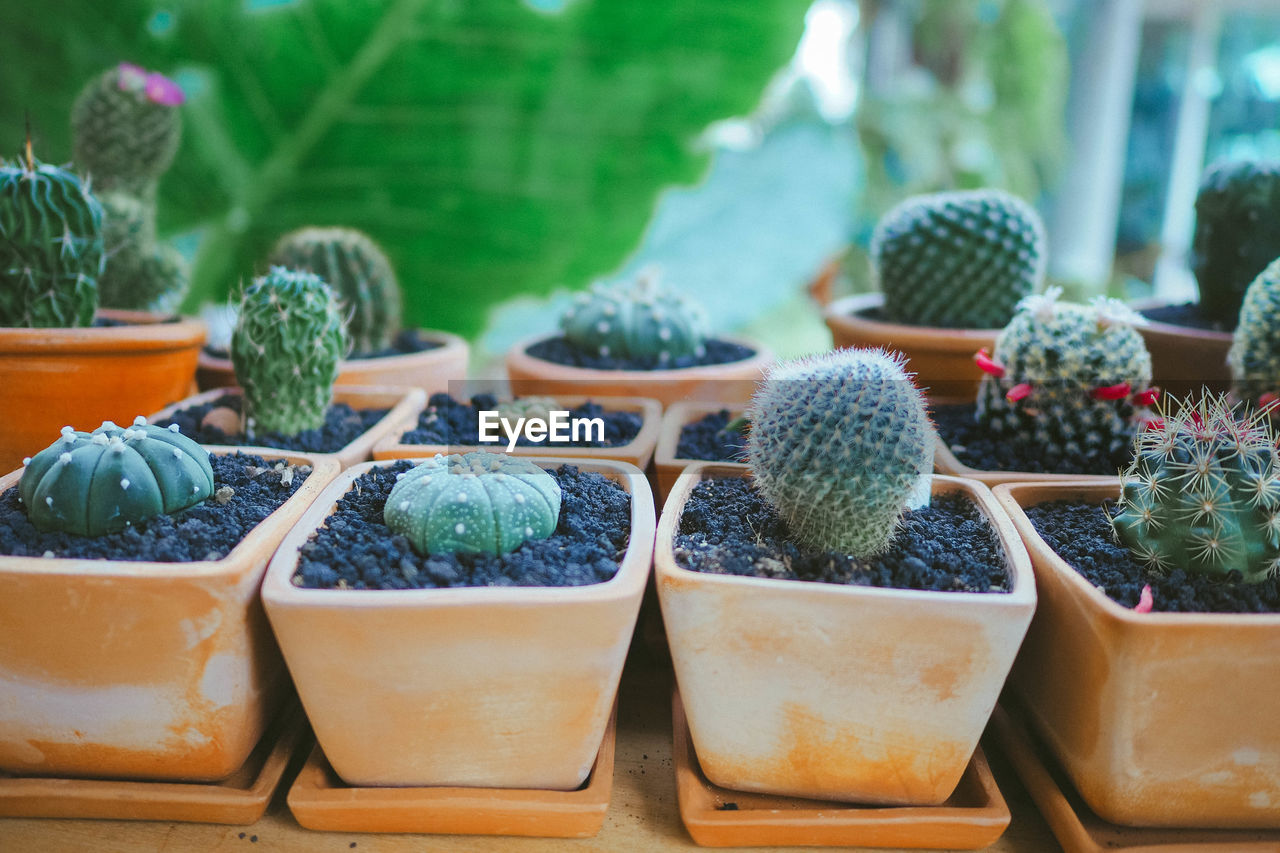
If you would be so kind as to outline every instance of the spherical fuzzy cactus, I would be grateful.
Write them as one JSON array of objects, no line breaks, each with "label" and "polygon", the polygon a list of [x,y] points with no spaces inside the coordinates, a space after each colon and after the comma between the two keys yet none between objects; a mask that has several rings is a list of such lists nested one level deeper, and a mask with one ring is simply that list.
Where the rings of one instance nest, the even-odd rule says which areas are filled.
[{"label": "spherical fuzzy cactus", "polygon": [[90,176],[96,191],[122,190],[147,199],[153,194],[155,182],[172,163],[180,144],[181,126],[178,107],[183,101],[182,91],[166,77],[123,62],[97,77],[80,92],[72,111],[75,162]]},{"label": "spherical fuzzy cactus", "polygon": [[344,228],[304,228],[285,235],[276,245],[271,255],[271,264],[316,273],[336,291],[348,315],[347,326],[353,341],[353,352],[360,354],[369,354],[388,349],[401,325],[401,297],[399,285],[390,261],[380,247],[360,231]]},{"label": "spherical fuzzy cactus", "polygon": [[1233,392],[1237,398],[1256,406],[1273,402],[1280,396],[1280,259],[1269,265],[1249,286],[1246,292],[1228,357],[1233,379]]},{"label": "spherical fuzzy cactus", "polygon": [[748,462],[758,488],[786,522],[798,542],[812,548],[839,551],[865,558],[888,547],[905,507],[926,502],[932,469],[935,434],[927,416],[924,398],[903,369],[903,357],[880,350],[842,350],[773,367],[757,388],[746,412],[752,426],[747,441]]},{"label": "spherical fuzzy cactus", "polygon": [[1115,454],[1127,445],[1145,408],[1156,398],[1150,386],[1152,372],[1151,359],[1140,334],[1133,328],[1144,320],[1116,300],[1098,299],[1089,306],[1058,302],[1060,288],[1051,288],[1043,295],[1024,299],[1015,315],[997,338],[994,356],[980,352],[978,362],[986,372],[979,387],[976,418],[995,437],[1026,439],[1068,457]]},{"label": "spherical fuzzy cactus", "polygon": [[706,320],[703,309],[684,296],[671,291],[662,284],[657,271],[651,268],[643,271],[632,281],[610,284],[596,283],[588,293],[580,294],[562,317],[560,324],[566,340],[585,351],[600,355],[651,361],[660,365],[682,356],[705,354]]},{"label": "spherical fuzzy cactus", "polygon": [[1019,301],[1041,287],[1046,265],[1045,231],[1039,215],[1029,204],[1004,191],[981,190],[930,194],[907,199],[884,216],[877,225],[871,241],[872,263],[878,285],[884,296],[884,312],[891,321],[915,325],[956,328],[1001,328],[1010,320]]},{"label": "spherical fuzzy cactus", "polygon": [[1280,253],[1280,162],[1236,162],[1215,165],[1205,173],[1196,201],[1196,223],[1192,249],[1191,266],[1199,286],[1201,312],[1224,328],[1234,328],[1246,288]]},{"label": "spherical fuzzy cactus", "polygon": [[59,327],[86,326],[91,323],[98,303],[98,281],[104,262],[101,207],[75,173],[33,160],[29,148],[22,162],[0,164],[0,326],[23,327]]},{"label": "spherical fuzzy cactus", "polygon": [[100,197],[104,213],[103,227],[106,264],[99,281],[100,303],[102,307],[135,310],[147,310],[174,302],[186,288],[188,273],[186,261],[172,246],[155,241],[154,212],[150,205],[126,193],[109,192]]},{"label": "spherical fuzzy cactus", "polygon": [[18,484],[19,496],[33,525],[43,531],[58,531],[84,536],[99,536],[162,513],[173,513],[201,502],[213,494],[214,480],[208,452],[190,439],[178,433],[176,425],[166,429],[148,425],[141,416],[127,429],[106,421],[90,434],[65,427],[59,440],[27,461]]},{"label": "spherical fuzzy cactus", "polygon": [[258,278],[244,291],[231,344],[231,356],[237,379],[244,391],[244,413],[250,437],[257,430],[280,432],[289,435],[323,426],[340,360],[350,351],[344,321],[332,291],[317,275],[275,267],[266,275]]},{"label": "spherical fuzzy cactus", "polygon": [[1176,568],[1191,572],[1223,576],[1237,570],[1246,582],[1257,582],[1275,575],[1280,564],[1280,463],[1277,458],[1276,439],[1265,416],[1255,412],[1242,420],[1222,398],[1211,398],[1194,404],[1188,399],[1177,413],[1152,422],[1137,438],[1134,461],[1121,475],[1121,497],[1112,520],[1117,539],[1150,568],[1161,572]]},{"label": "spherical fuzzy cactus", "polygon": [[387,498],[383,518],[392,532],[406,536],[414,550],[423,555],[438,553],[507,553],[529,540],[545,539],[555,531],[559,517],[561,489],[555,478],[528,460],[484,452],[475,452],[462,455],[438,456],[400,475]]}]

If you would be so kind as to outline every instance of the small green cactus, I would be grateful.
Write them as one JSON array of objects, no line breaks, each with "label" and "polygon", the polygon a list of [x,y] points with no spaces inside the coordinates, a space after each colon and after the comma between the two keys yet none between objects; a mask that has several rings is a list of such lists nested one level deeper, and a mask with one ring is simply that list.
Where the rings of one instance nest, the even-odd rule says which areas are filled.
[{"label": "small green cactus", "polygon": [[1256,407],[1274,403],[1280,394],[1280,258],[1270,264],[1247,288],[1228,357],[1233,379],[1233,392],[1236,397]]},{"label": "small green cactus", "polygon": [[99,281],[100,303],[101,307],[146,310],[173,302],[186,288],[188,273],[186,261],[172,246],[155,241],[154,209],[148,204],[128,194],[108,191],[100,196],[104,214],[103,226],[106,263]]},{"label": "small green cactus", "polygon": [[438,456],[398,476],[384,507],[384,521],[393,532],[405,536],[418,554],[455,553],[479,553],[500,554],[512,551],[527,541],[548,538],[557,528],[562,492],[555,478],[528,460],[485,452],[474,452],[463,455]]},{"label": "small green cactus", "polygon": [[272,250],[270,264],[315,273],[335,290],[349,315],[347,326],[353,341],[353,353],[372,354],[390,348],[401,325],[401,297],[399,285],[390,261],[380,247],[362,232],[345,228],[304,228],[285,235]]},{"label": "small green cactus", "polygon": [[1034,208],[1006,191],[979,190],[939,193],[909,198],[886,214],[877,225],[871,241],[872,265],[879,288],[884,294],[884,314],[894,322],[933,327],[993,329],[1002,327],[1011,319],[1019,301],[1037,290],[1043,282],[1047,258],[1044,226]]},{"label": "small green cactus", "polygon": [[514,423],[521,418],[534,418],[549,421],[553,411],[565,410],[565,407],[552,397],[546,396],[525,396],[498,403],[496,410],[499,417]]},{"label": "small green cactus", "polygon": [[1222,576],[1237,570],[1251,584],[1276,575],[1280,561],[1280,466],[1277,459],[1277,440],[1265,415],[1256,412],[1242,420],[1225,399],[1219,397],[1184,402],[1178,412],[1150,422],[1135,442],[1135,459],[1121,475],[1121,495],[1112,522],[1117,539],[1153,571],[1164,572],[1176,568],[1195,573]]},{"label": "small green cactus", "polygon": [[293,435],[323,426],[341,359],[346,356],[350,345],[343,319],[331,289],[315,274],[275,267],[244,290],[231,343],[231,356],[238,382],[244,390],[244,414],[248,436],[259,430]]},{"label": "small green cactus", "polygon": [[1280,253],[1280,162],[1246,162],[1219,163],[1206,171],[1195,203],[1196,223],[1190,264],[1199,286],[1201,312],[1226,329],[1234,328],[1247,287]]},{"label": "small green cactus", "polygon": [[905,508],[928,503],[936,435],[927,415],[924,398],[903,369],[904,357],[881,350],[842,350],[775,366],[758,386],[746,412],[751,425],[746,444],[748,461],[758,489],[779,513],[801,545],[824,550],[837,550],[859,557],[873,556],[889,546]]},{"label": "small green cactus", "polygon": [[655,269],[649,268],[641,272],[634,281],[609,284],[597,283],[586,293],[579,295],[561,318],[560,324],[567,341],[585,351],[607,357],[652,360],[661,365],[683,356],[701,357],[705,352],[706,318],[702,308],[687,298],[663,286]]},{"label": "small green cactus", "polygon": [[214,480],[207,450],[178,432],[176,424],[165,430],[148,424],[139,416],[131,427],[123,429],[108,421],[90,434],[64,426],[61,438],[26,462],[18,486],[20,498],[33,525],[44,532],[57,531],[83,536],[99,536],[163,513],[173,513],[201,502],[213,494]]}]

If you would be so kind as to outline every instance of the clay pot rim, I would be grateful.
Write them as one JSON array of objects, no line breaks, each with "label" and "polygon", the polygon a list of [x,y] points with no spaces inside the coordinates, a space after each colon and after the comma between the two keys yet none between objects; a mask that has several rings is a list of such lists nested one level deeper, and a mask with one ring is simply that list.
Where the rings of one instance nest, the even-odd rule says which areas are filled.
[{"label": "clay pot rim", "polygon": [[[459,335],[441,330],[417,329],[418,334],[424,339],[439,343],[440,346],[416,352],[365,358],[346,358],[339,361],[339,372],[345,369],[358,370],[360,365],[369,364],[381,367],[413,366],[414,362],[454,355],[460,348],[468,346],[466,340]],[[200,366],[205,369],[225,370],[234,372],[231,358],[212,355],[202,346],[199,352],[198,361]]]},{"label": "clay pot rim", "polygon": [[28,354],[34,349],[92,354],[115,352],[125,347],[137,351],[160,351],[186,349],[205,340],[207,330],[203,320],[176,315],[102,308],[95,316],[127,322],[127,326],[54,328],[0,327],[0,356],[12,354]]},{"label": "clay pot rim", "polygon": [[527,350],[535,344],[561,336],[560,331],[521,338],[508,350],[505,359],[510,374],[512,364],[524,368],[525,373],[562,381],[615,381],[621,378],[642,379],[646,381],[678,381],[703,377],[717,378],[726,372],[756,371],[763,375],[763,370],[775,360],[772,352],[761,343],[733,336],[713,335],[712,339],[740,345],[752,350],[752,355],[740,360],[710,365],[699,365],[681,368],[650,370],[586,368],[566,365],[529,355]]},{"label": "clay pot rim", "polygon": [[844,297],[829,304],[823,311],[823,318],[829,327],[840,326],[867,329],[869,335],[879,338],[892,338],[907,341],[913,338],[930,337],[933,349],[946,352],[975,353],[983,346],[988,346],[1001,333],[1001,329],[972,329],[908,325],[860,317],[860,312],[883,306],[883,293],[873,292]]},{"label": "clay pot rim", "polygon": [[[1180,337],[1189,338],[1207,342],[1230,342],[1233,338],[1233,332],[1226,332],[1179,325],[1148,319],[1146,323],[1134,327],[1139,333],[1148,332],[1161,336]],[[1129,306],[1139,312],[1174,304],[1162,299],[1151,298],[1135,301]]]},{"label": "clay pot rim", "polygon": [[[676,455],[680,433],[683,427],[698,417],[724,410],[729,411],[731,415],[741,415],[745,410],[745,405],[734,405],[703,401],[681,401],[668,406],[662,416],[661,426],[654,453],[654,464],[672,466],[684,463],[691,465],[697,463],[707,463],[707,460],[696,460]],[[709,463],[732,468],[747,467],[745,462],[722,461]]]},{"label": "clay pot rim", "polygon": [[1123,606],[1098,589],[1054,551],[1040,535],[1023,510],[1023,500],[1028,507],[1056,500],[1085,500],[1091,503],[1119,496],[1120,478],[1114,477],[1103,481],[1068,483],[1041,481],[1002,484],[992,489],[997,501],[1003,506],[1023,540],[1027,550],[1041,554],[1046,565],[1068,584],[1076,599],[1085,602],[1092,618],[1105,620],[1114,627],[1135,630],[1169,629],[1187,627],[1232,628],[1270,631],[1280,627],[1280,613],[1221,613],[1153,611],[1148,613],[1138,613]]}]

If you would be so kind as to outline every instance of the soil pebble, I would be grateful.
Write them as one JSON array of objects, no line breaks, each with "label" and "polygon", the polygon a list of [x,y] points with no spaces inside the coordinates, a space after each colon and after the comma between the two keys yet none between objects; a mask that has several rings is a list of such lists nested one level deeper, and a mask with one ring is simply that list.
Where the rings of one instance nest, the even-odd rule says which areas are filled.
[{"label": "soil pebble", "polygon": [[[402,434],[400,442],[406,444],[459,445],[479,445],[479,414],[481,410],[494,411],[500,407],[495,396],[484,394],[473,396],[469,403],[459,402],[446,393],[438,393],[431,396],[426,409],[419,415],[417,428]],[[642,425],[642,415],[632,412],[609,411],[596,403],[589,401],[581,405],[567,409],[570,418],[600,418],[604,425],[603,440],[597,440],[593,437],[595,431],[587,430],[577,441],[533,442],[522,434],[517,441],[518,446],[547,446],[549,451],[559,447],[615,447],[627,444],[634,440]],[[501,446],[505,449],[508,439],[500,430]]]},{"label": "soil pebble", "polygon": [[756,354],[754,349],[738,344],[717,339],[706,339],[704,347],[704,354],[700,357],[690,354],[661,362],[656,358],[628,358],[613,356],[602,356],[595,352],[587,352],[572,344],[561,335],[534,343],[525,351],[531,356],[565,366],[606,370],[666,370],[725,364],[746,360]]},{"label": "soil pebble", "polygon": [[744,432],[724,430],[733,418],[728,410],[722,409],[684,425],[681,429],[676,451],[676,458],[728,462],[744,462],[746,458],[746,437]]},{"label": "soil pebble", "polygon": [[1060,474],[1082,474],[1115,476],[1131,462],[1131,449],[1127,443],[1113,454],[1066,455],[1029,439],[1001,439],[991,436],[975,421],[976,403],[935,407],[930,414],[940,436],[960,462],[976,470],[993,471],[1013,471]]},{"label": "soil pebble", "polygon": [[344,403],[334,403],[327,410],[324,426],[316,429],[304,430],[294,437],[271,431],[257,431],[252,438],[242,433],[228,433],[218,426],[230,422],[225,413],[230,410],[237,418],[241,412],[242,398],[238,395],[225,395],[211,401],[183,408],[170,417],[156,422],[161,427],[177,424],[181,433],[202,444],[271,447],[301,452],[320,453],[331,453],[339,451],[372,427],[388,413],[389,409],[355,409]]}]

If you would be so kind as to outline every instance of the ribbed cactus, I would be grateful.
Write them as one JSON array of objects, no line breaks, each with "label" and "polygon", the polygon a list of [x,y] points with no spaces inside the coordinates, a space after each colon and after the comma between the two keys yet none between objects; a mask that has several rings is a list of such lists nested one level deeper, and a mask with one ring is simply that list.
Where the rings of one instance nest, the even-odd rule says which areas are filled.
[{"label": "ribbed cactus", "polygon": [[655,268],[647,268],[632,281],[609,284],[601,283],[594,284],[588,293],[580,294],[561,318],[560,324],[566,340],[585,351],[600,355],[651,361],[660,365],[685,355],[701,356],[705,353],[706,319],[703,309],[683,295],[676,293],[663,285]]},{"label": "ribbed cactus", "polygon": [[1029,204],[1006,192],[997,189],[929,194],[910,198],[888,212],[877,224],[871,243],[871,260],[879,289],[884,293],[884,315],[893,322],[934,327],[995,329],[1009,322],[1019,301],[1042,286],[1046,264],[1045,230],[1038,214]]},{"label": "ribbed cactus", "polygon": [[185,290],[188,279],[186,260],[171,245],[156,242],[154,222],[155,212],[151,205],[125,193],[108,191],[100,196],[104,214],[103,225],[106,264],[99,281],[100,306],[136,310],[145,310],[172,302]]},{"label": "ribbed cactus", "polygon": [[1223,398],[1209,398],[1194,404],[1188,399],[1177,412],[1151,422],[1136,441],[1134,462],[1121,475],[1121,497],[1112,520],[1117,539],[1151,569],[1162,572],[1176,568],[1190,572],[1223,576],[1237,570],[1246,582],[1257,582],[1275,575],[1280,564],[1280,475],[1275,436],[1265,415],[1254,413],[1241,420]]},{"label": "ribbed cactus", "polygon": [[267,275],[257,278],[244,291],[231,344],[231,356],[237,379],[244,392],[244,414],[249,437],[257,430],[278,432],[289,435],[323,426],[339,364],[350,348],[343,319],[332,291],[317,275],[274,267]]},{"label": "ribbed cactus", "polygon": [[1068,457],[1111,455],[1128,445],[1143,409],[1153,403],[1156,393],[1151,387],[1151,358],[1135,325],[1145,321],[1116,300],[1098,299],[1088,306],[1057,302],[1061,288],[1052,287],[1043,295],[1024,299],[1014,317],[997,338],[994,357],[984,351],[978,355],[978,364],[986,373],[979,387],[976,418],[995,437],[1026,439]]},{"label": "ribbed cactus", "polygon": [[207,450],[178,432],[176,424],[165,430],[148,424],[139,416],[131,427],[121,428],[108,421],[90,434],[64,426],[61,438],[26,462],[18,485],[19,496],[33,525],[43,531],[58,531],[83,536],[98,536],[163,513],[173,513],[201,502],[213,494],[214,480]]},{"label": "ribbed cactus", "polygon": [[1246,288],[1280,253],[1280,162],[1246,162],[1216,164],[1203,177],[1195,205],[1196,221],[1192,250],[1191,266],[1199,286],[1201,312],[1224,328],[1234,328]]},{"label": "ribbed cactus", "polygon": [[81,91],[72,109],[73,150],[76,163],[89,175],[96,191],[120,190],[147,200],[151,200],[158,177],[171,165],[180,144],[181,126],[178,107],[183,101],[183,93],[174,83],[158,73],[149,73],[135,65],[123,63],[98,76]]},{"label": "ribbed cactus", "polygon": [[550,412],[567,409],[550,396],[525,396],[506,401],[500,402],[496,409],[500,417],[514,423],[520,418],[536,418],[544,420],[550,420]]},{"label": "ribbed cactus", "polygon": [[98,280],[103,268],[102,208],[80,179],[73,172],[33,160],[29,146],[23,161],[0,164],[0,326],[21,327],[57,327],[88,326],[92,321],[98,302]]},{"label": "ribbed cactus", "polygon": [[903,369],[903,356],[879,350],[841,350],[773,367],[754,393],[746,413],[751,425],[746,447],[748,459],[757,487],[784,520],[799,543],[812,548],[835,550],[861,557],[877,554],[889,545],[905,508],[928,502],[935,434],[926,412],[924,398]]},{"label": "ribbed cactus", "polygon": [[362,232],[345,228],[304,228],[285,235],[272,250],[270,264],[315,273],[336,291],[348,316],[347,327],[353,341],[353,353],[369,354],[388,349],[401,325],[401,297],[399,285],[390,261],[380,247]]},{"label": "ribbed cactus", "polygon": [[520,458],[484,452],[475,452],[462,455],[438,456],[398,476],[384,507],[384,523],[395,533],[406,536],[414,550],[423,555],[460,552],[500,554],[514,550],[526,541],[548,538],[557,528],[562,492],[556,479],[533,463]]},{"label": "ribbed cactus", "polygon": [[1233,379],[1233,392],[1237,398],[1255,406],[1272,403],[1280,396],[1280,259],[1270,264],[1247,288],[1228,357]]}]

